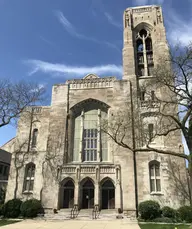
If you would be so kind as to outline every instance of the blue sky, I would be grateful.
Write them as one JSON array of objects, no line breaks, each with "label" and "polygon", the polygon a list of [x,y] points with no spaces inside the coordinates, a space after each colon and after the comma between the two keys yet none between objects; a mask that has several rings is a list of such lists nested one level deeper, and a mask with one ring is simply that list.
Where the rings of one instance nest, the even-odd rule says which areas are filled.
[{"label": "blue sky", "polygon": [[[51,94],[51,86],[56,83],[63,83],[67,79],[84,77],[87,73],[95,73],[101,76],[112,76],[122,77],[122,53],[123,41],[122,24],[123,12],[127,7],[131,7],[139,5],[162,4],[164,15],[164,19],[167,31],[167,36],[169,43],[174,44],[178,39],[184,44],[191,40],[192,34],[192,0],[186,0],[182,1],[178,0],[106,0],[18,0],[0,0],[0,78],[7,78],[14,80],[24,79],[28,81],[33,81],[47,88],[47,97],[46,104],[50,104]],[[15,127],[10,125],[0,129],[0,146],[15,135]]]}]

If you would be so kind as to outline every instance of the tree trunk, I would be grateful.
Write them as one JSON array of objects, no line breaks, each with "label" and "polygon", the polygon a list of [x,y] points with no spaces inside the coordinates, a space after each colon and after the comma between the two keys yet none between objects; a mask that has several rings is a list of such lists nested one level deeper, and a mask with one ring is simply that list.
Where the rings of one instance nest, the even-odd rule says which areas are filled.
[{"label": "tree trunk", "polygon": [[14,199],[18,198],[17,197],[18,186],[18,182],[19,172],[17,168],[16,169],[16,175],[15,184],[14,195]]}]

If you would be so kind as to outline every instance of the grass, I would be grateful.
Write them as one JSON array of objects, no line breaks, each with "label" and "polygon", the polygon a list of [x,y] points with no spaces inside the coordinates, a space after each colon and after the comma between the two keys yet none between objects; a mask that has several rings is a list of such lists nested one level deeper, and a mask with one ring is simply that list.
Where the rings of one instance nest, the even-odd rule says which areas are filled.
[{"label": "grass", "polygon": [[168,224],[170,225],[166,224],[139,224],[140,228],[143,229],[176,229],[174,228],[181,229],[187,229],[192,228],[188,225],[178,225]]},{"label": "grass", "polygon": [[2,219],[4,220],[0,220],[0,227],[3,226],[10,224],[12,224],[20,221],[16,220],[18,221],[12,220],[6,220]]}]

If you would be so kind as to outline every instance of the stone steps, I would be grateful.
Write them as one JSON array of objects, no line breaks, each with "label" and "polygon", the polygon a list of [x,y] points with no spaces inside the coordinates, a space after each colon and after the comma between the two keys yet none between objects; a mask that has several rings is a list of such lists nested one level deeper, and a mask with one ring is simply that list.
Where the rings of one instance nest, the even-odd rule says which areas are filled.
[{"label": "stone steps", "polygon": [[[39,219],[48,220],[52,221],[53,220],[59,221],[60,220],[71,220],[71,209],[60,209],[57,214],[49,213],[45,214],[44,217],[39,217]],[[99,217],[95,220],[102,221],[106,221],[115,220],[118,214],[117,214],[116,210],[112,209],[102,210],[99,215]],[[80,209],[78,216],[73,220],[81,220],[86,221],[93,220],[92,217],[92,209],[82,209],[81,211]],[[136,223],[137,223],[137,220],[134,218],[128,218],[127,216],[123,215],[123,218],[120,220],[123,220],[127,222]],[[119,220],[118,218],[117,220]]]}]

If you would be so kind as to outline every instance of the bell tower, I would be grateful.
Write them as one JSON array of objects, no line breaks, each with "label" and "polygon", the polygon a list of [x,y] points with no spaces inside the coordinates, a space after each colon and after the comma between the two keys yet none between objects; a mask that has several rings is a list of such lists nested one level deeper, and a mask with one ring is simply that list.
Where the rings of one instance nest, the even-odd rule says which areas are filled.
[{"label": "bell tower", "polygon": [[152,71],[154,67],[157,63],[160,56],[169,54],[168,44],[167,43],[165,29],[163,21],[162,9],[160,6],[153,5],[147,6],[128,8],[125,10],[123,19],[124,31],[124,36],[123,59],[123,67],[124,71],[123,75],[123,79],[127,80],[136,81],[140,79],[148,78],[152,76]]}]

